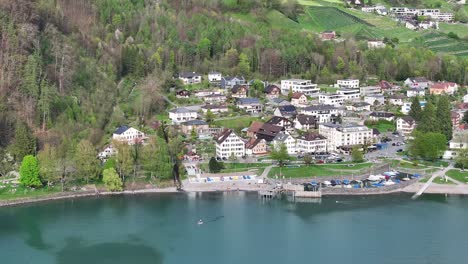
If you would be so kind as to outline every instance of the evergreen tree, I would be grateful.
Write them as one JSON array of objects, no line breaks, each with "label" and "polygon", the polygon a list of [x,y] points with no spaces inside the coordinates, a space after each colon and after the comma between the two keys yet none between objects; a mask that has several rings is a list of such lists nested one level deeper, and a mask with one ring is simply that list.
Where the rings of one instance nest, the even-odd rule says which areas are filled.
[{"label": "evergreen tree", "polygon": [[40,84],[40,94],[38,103],[40,111],[42,112],[42,129],[45,130],[47,122],[50,121],[50,117],[51,105],[53,101],[55,94],[56,90],[55,85],[52,85],[48,83],[45,79],[43,79]]},{"label": "evergreen tree", "polygon": [[417,130],[424,133],[435,132],[439,131],[439,128],[437,123],[436,110],[434,106],[431,102],[428,102],[425,107],[423,111],[421,116],[421,120],[417,127]]},{"label": "evergreen tree", "polygon": [[217,161],[214,157],[212,157],[209,162],[209,169],[210,173],[219,173],[223,167],[221,163]]},{"label": "evergreen tree", "polygon": [[409,116],[411,116],[417,122],[421,120],[422,115],[422,111],[419,98],[418,96],[412,98],[411,108],[409,112]]},{"label": "evergreen tree", "polygon": [[14,156],[17,161],[22,160],[24,156],[31,154],[35,154],[36,148],[36,140],[32,134],[29,128],[26,124],[22,122],[18,122],[16,126],[15,134],[15,138],[14,142],[12,146],[12,152]]},{"label": "evergreen tree", "polygon": [[452,137],[452,125],[450,108],[450,104],[447,96],[440,96],[437,105],[436,115],[437,121],[437,129],[438,127],[440,133],[444,134],[447,140],[450,140]]},{"label": "evergreen tree", "polygon": [[39,167],[37,159],[34,156],[30,155],[26,155],[23,159],[20,169],[20,177],[19,182],[23,185],[29,187],[39,187],[42,185],[39,174]]}]

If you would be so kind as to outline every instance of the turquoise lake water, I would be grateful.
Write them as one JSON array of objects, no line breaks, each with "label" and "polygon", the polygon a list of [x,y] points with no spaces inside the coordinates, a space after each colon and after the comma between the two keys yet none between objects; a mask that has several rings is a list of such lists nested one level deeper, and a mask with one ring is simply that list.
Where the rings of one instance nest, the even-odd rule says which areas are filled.
[{"label": "turquoise lake water", "polygon": [[[336,197],[322,198],[320,203],[292,203],[277,200],[262,202],[255,193],[202,193],[196,194],[163,194],[76,199],[7,208],[0,208],[0,263],[69,264],[81,263],[118,264],[201,263],[205,264],[224,263],[341,263],[415,263],[468,263],[468,197],[450,196],[424,196],[414,202],[408,195],[356,197]],[[206,222],[202,225],[196,225],[200,217]]]}]

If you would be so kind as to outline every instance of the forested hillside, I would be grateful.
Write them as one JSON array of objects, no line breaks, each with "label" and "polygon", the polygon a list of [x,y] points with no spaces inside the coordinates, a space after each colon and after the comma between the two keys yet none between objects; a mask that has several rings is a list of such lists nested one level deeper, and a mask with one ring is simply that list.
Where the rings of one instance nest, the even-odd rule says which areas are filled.
[{"label": "forested hillside", "polygon": [[111,132],[120,124],[130,123],[151,134],[150,124],[166,107],[161,97],[173,84],[172,75],[184,69],[205,73],[213,69],[228,74],[240,74],[250,78],[273,80],[288,76],[299,76],[323,83],[333,83],[337,77],[355,77],[363,79],[370,75],[389,80],[402,80],[409,76],[425,76],[434,80],[447,80],[466,85],[468,72],[468,59],[452,56],[439,56],[427,49],[401,45],[378,50],[368,50],[366,44],[351,38],[339,43],[323,42],[313,32],[295,26],[297,18],[304,10],[295,1],[265,0],[34,0],[0,0],[0,143],[2,166],[13,163],[4,156],[7,151],[12,154],[13,161],[20,161],[24,155],[35,153],[46,145],[55,146],[62,156],[69,155],[81,139],[87,139],[96,149],[105,144]]}]

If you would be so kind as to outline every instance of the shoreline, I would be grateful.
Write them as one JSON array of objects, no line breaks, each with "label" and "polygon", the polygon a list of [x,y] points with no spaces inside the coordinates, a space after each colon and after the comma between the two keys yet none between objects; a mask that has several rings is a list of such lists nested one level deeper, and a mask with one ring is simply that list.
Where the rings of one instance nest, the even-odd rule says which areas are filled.
[{"label": "shoreline", "polygon": [[[57,193],[40,197],[31,197],[6,200],[0,200],[0,208],[5,207],[10,207],[22,205],[48,202],[51,201],[66,200],[78,198],[95,197],[121,195],[151,194],[164,193],[193,193],[200,192],[204,193],[215,192],[259,192],[266,189],[255,185],[239,186],[236,188],[213,188],[213,186],[205,185],[203,187],[199,186],[191,186],[183,190],[179,191],[174,187],[145,189],[129,190],[125,190],[121,192],[69,192]],[[349,191],[353,189],[322,189],[322,197],[333,196],[359,196],[380,195],[384,195],[402,193],[414,193],[419,189],[420,183],[415,183],[404,187],[396,189],[375,191],[376,189],[362,189]],[[468,185],[461,186],[457,185],[444,185],[438,184],[436,185],[431,185],[425,192],[425,194],[468,195]]]}]

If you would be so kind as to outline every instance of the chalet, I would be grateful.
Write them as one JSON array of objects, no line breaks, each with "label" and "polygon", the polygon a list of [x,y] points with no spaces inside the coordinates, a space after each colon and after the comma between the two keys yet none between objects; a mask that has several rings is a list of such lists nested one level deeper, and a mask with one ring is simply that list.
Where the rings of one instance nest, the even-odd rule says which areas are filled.
[{"label": "chalet", "polygon": [[228,158],[232,156],[241,157],[245,155],[245,143],[243,139],[236,135],[232,129],[225,129],[215,137],[216,147],[216,156],[222,158]]},{"label": "chalet", "polygon": [[118,127],[114,132],[112,136],[112,140],[122,142],[128,143],[130,145],[143,143],[146,138],[145,134],[142,132],[132,127],[131,127],[125,125]]},{"label": "chalet", "polygon": [[189,98],[191,94],[190,91],[183,89],[184,90],[180,90],[176,91],[176,98]]},{"label": "chalet", "polygon": [[228,107],[224,104],[208,104],[210,105],[205,105],[201,107],[202,112],[206,114],[208,111],[208,110],[212,112],[213,113],[225,113],[229,111]]},{"label": "chalet", "polygon": [[416,127],[416,121],[410,116],[402,116],[404,117],[397,118],[396,121],[396,129],[397,131],[405,136],[407,136],[411,135],[411,134]]},{"label": "chalet", "polygon": [[184,135],[190,135],[194,130],[197,135],[201,133],[201,131],[207,130],[209,127],[208,123],[204,122],[206,121],[198,120],[189,120],[191,121],[182,122],[180,126],[182,133],[186,134]]},{"label": "chalet", "polygon": [[234,98],[247,98],[248,93],[248,89],[246,85],[234,85],[231,89],[231,96]]},{"label": "chalet", "polygon": [[273,117],[265,123],[270,124],[271,124],[283,127],[289,132],[295,131],[294,130],[294,122],[284,117],[278,116],[273,116]]},{"label": "chalet", "polygon": [[407,97],[417,97],[415,96],[423,97],[425,94],[425,89],[423,88],[412,88],[408,89],[406,93]]},{"label": "chalet", "polygon": [[291,104],[297,107],[302,106],[308,105],[307,104],[307,98],[305,94],[298,92],[295,93],[294,92],[291,98]]},{"label": "chalet", "polygon": [[424,77],[416,77],[412,78],[407,78],[404,82],[404,84],[410,88],[419,88],[426,89],[430,86],[431,82]]},{"label": "chalet", "polygon": [[285,105],[283,106],[278,106],[274,112],[274,115],[293,119],[297,114],[297,110],[295,106],[291,105]]},{"label": "chalet", "polygon": [[210,83],[220,83],[222,78],[222,74],[218,72],[214,71],[210,71],[208,74],[208,79]]},{"label": "chalet", "polygon": [[286,131],[285,130],[285,128],[280,126],[264,123],[262,126],[257,132],[256,137],[261,139],[265,139],[267,142],[271,142],[276,136],[278,133]]},{"label": "chalet", "polygon": [[246,155],[262,155],[267,153],[267,145],[265,139],[251,138],[245,143],[245,147]]},{"label": "chalet", "polygon": [[432,84],[429,89],[430,94],[437,95],[445,94],[452,95],[458,90],[458,86],[456,83],[450,82],[438,82],[433,84]]},{"label": "chalet", "polygon": [[299,113],[296,117],[296,118],[294,121],[295,126],[294,127],[299,130],[305,130],[316,129],[318,128],[318,124],[317,119],[315,116],[300,114]]},{"label": "chalet", "polygon": [[402,106],[406,97],[405,95],[400,94],[396,94],[388,97],[388,100],[389,104],[398,106]]},{"label": "chalet", "polygon": [[240,77],[236,76],[232,77],[227,76],[223,77],[221,79],[220,87],[223,89],[230,89],[234,87],[236,85],[245,85],[246,83],[246,81],[244,77],[242,76]]},{"label": "chalet", "polygon": [[240,109],[245,111],[250,114],[257,114],[262,112],[263,110],[263,106],[258,98],[238,98],[237,101],[237,107]]},{"label": "chalet", "polygon": [[372,120],[380,120],[393,121],[395,117],[396,116],[392,113],[388,112],[373,112],[369,115],[369,119]]},{"label": "chalet", "polygon": [[247,136],[251,138],[256,136],[257,133],[263,125],[265,123],[258,121],[253,121],[247,130]]},{"label": "chalet", "polygon": [[292,155],[297,153],[296,144],[296,139],[286,132],[282,132],[278,133],[274,139],[273,138],[272,144],[275,149],[279,149],[282,144],[284,144],[286,146],[288,154]]},{"label": "chalet", "polygon": [[201,75],[195,72],[181,72],[180,74],[179,72],[178,78],[186,85],[190,84],[194,84],[201,83],[202,77]]},{"label": "chalet", "polygon": [[334,31],[325,31],[320,33],[320,37],[322,41],[334,40],[336,37],[336,32]]},{"label": "chalet", "polygon": [[173,124],[179,124],[183,122],[197,119],[198,116],[197,111],[186,108],[174,108],[176,109],[169,110],[169,118],[172,120]]},{"label": "chalet", "polygon": [[281,94],[281,90],[278,86],[274,85],[267,85],[264,89],[264,91],[263,91],[266,96],[266,98],[278,98]]},{"label": "chalet", "polygon": [[327,150],[327,139],[323,136],[317,133],[308,132],[303,135],[302,136],[297,138],[297,147],[296,145],[297,152],[304,153],[311,153],[326,152]]}]

